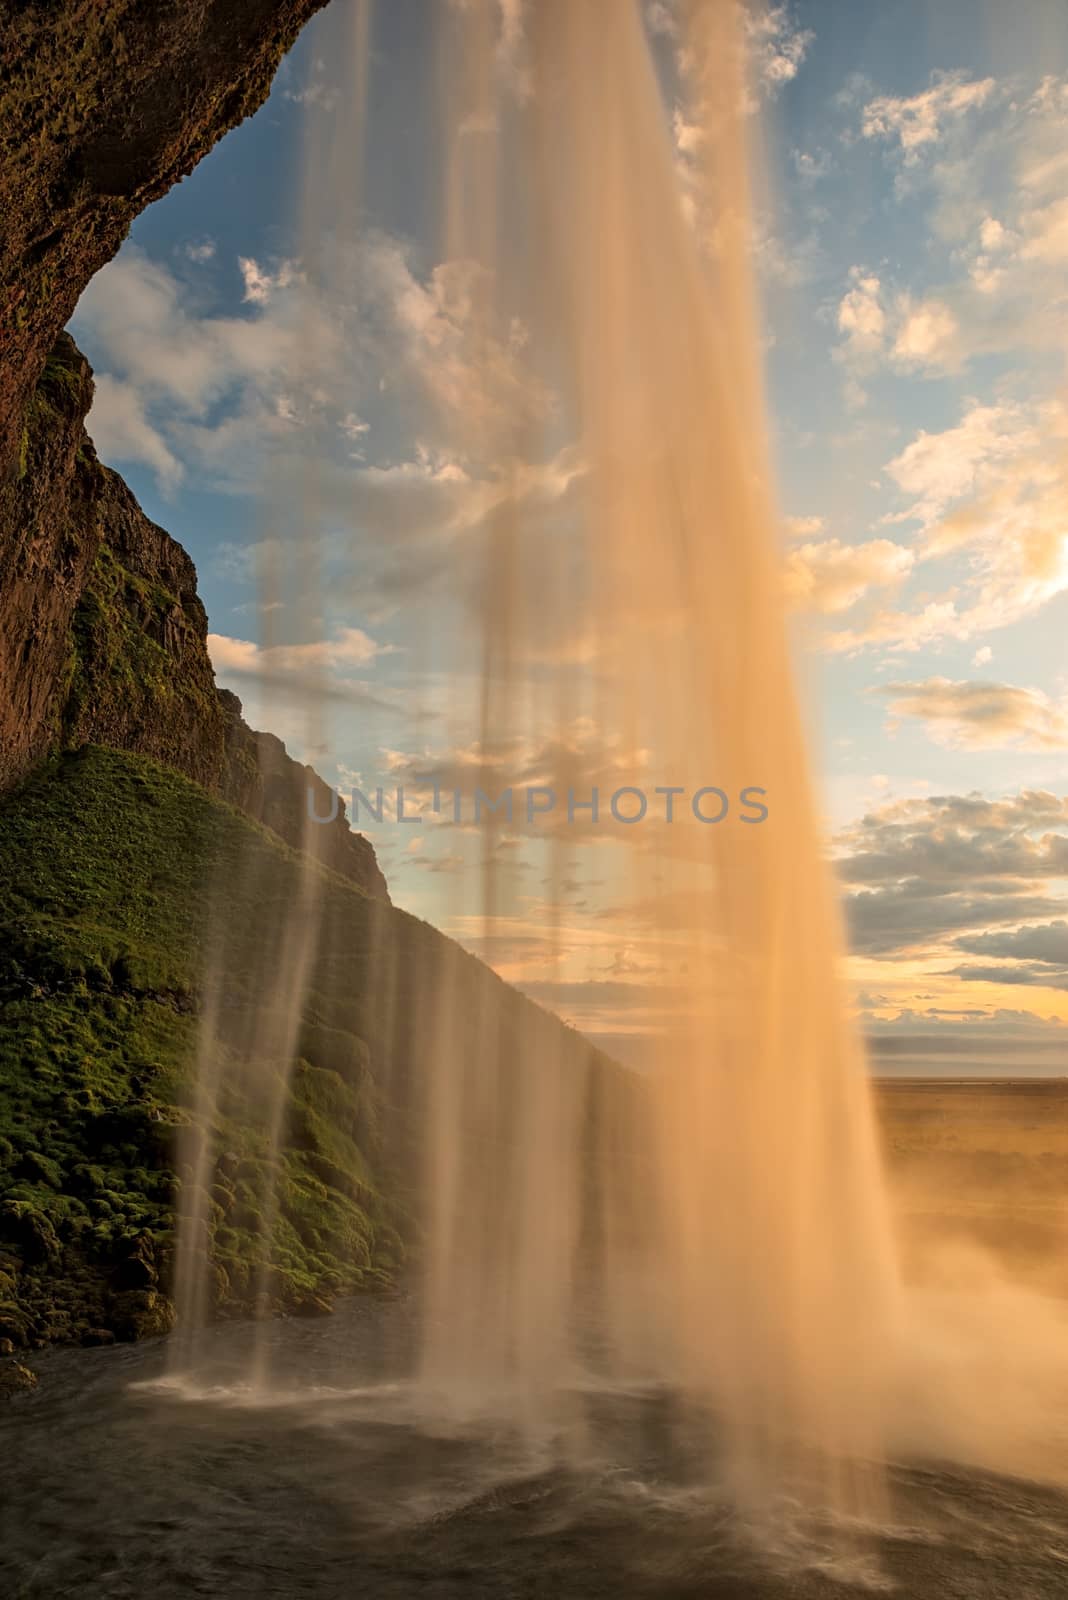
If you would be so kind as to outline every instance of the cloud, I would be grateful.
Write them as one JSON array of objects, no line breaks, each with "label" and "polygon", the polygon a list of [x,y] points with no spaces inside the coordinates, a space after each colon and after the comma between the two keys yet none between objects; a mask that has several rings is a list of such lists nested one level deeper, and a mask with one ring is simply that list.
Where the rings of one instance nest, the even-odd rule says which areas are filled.
[{"label": "cloud", "polygon": [[926,194],[930,200],[929,216],[921,222],[932,245],[947,245],[943,268],[947,280],[939,285],[926,271],[922,298],[945,306],[959,326],[954,337],[947,328],[922,370],[954,369],[985,355],[1023,348],[1045,354],[1063,341],[1067,319],[1062,270],[1068,258],[1068,202],[1065,198],[1068,126],[1068,81],[1049,78],[1036,93],[1020,78],[975,83],[951,73],[935,80],[931,89],[909,100],[868,97],[862,124],[870,137],[885,137],[901,155],[893,189],[901,202]]},{"label": "cloud", "polygon": [[996,294],[1006,281],[1007,269],[1015,257],[1020,236],[1005,227],[1001,221],[988,214],[982,218],[978,229],[979,249],[970,266],[970,282],[981,295],[988,296]]},{"label": "cloud", "polygon": [[97,364],[123,377],[150,398],[162,398],[191,415],[202,415],[229,392],[249,382],[279,380],[288,367],[299,370],[300,328],[290,326],[279,316],[224,316],[201,315],[188,290],[172,273],[133,247],[128,247],[92,279],[78,304],[74,324],[102,354]]},{"label": "cloud", "polygon": [[887,465],[886,472],[901,490],[913,498],[914,503],[908,515],[929,525],[942,515],[948,505],[980,487],[1001,464],[1036,444],[1038,437],[1019,408],[1008,405],[973,404],[958,425],[937,434],[921,430],[913,441]]},{"label": "cloud", "polygon": [[672,124],[672,131],[676,151],[681,157],[690,158],[696,155],[705,139],[706,131],[702,125],[689,120],[682,107],[676,106],[673,113]]},{"label": "cloud", "polygon": [[527,369],[522,359],[526,330],[514,324],[504,338],[493,328],[488,277],[475,262],[457,260],[438,264],[424,281],[413,272],[406,250],[395,240],[376,234],[367,245],[365,266],[367,293],[384,313],[393,335],[392,362],[432,400],[439,426],[445,426],[451,446],[457,449],[456,430],[461,423],[470,442],[491,441],[531,423],[544,423],[553,411],[553,396]]},{"label": "cloud", "polygon": [[873,691],[887,698],[892,719],[909,717],[919,719],[934,742],[953,748],[1052,750],[1068,747],[1068,711],[1039,690],[997,683],[933,677],[922,681],[888,683]]},{"label": "cloud", "polygon": [[849,278],[852,286],[843,297],[837,310],[837,325],[845,340],[845,353],[851,358],[867,359],[882,351],[886,329],[886,314],[881,301],[881,285],[879,277],[855,265],[850,269]]},{"label": "cloud", "polygon": [[183,253],[189,260],[197,264],[202,264],[214,258],[216,251],[216,242],[208,237],[199,241],[189,241],[183,248]]},{"label": "cloud", "polygon": [[1057,969],[1037,963],[1018,963],[987,967],[980,965],[967,965],[951,969],[949,975],[965,981],[1000,984],[1035,986],[1068,991],[1068,969]]},{"label": "cloud", "polygon": [[834,168],[834,164],[829,154],[824,150],[810,151],[795,149],[791,151],[791,158],[800,180],[807,185],[815,184],[830,174]]},{"label": "cloud", "polygon": [[[503,811],[498,821],[505,836],[530,831],[524,810],[527,789],[552,789],[556,805],[539,815],[533,830],[538,836],[560,831],[575,842],[595,831],[629,838],[638,831],[613,824],[609,806],[612,795],[621,786],[641,784],[648,768],[649,753],[601,732],[589,717],[577,717],[566,727],[544,734],[517,735],[489,743],[477,740],[442,751],[429,750],[413,754],[385,748],[381,753],[389,785],[400,785],[414,794],[461,792],[461,825],[472,822],[475,790],[480,787],[489,798],[487,805],[511,788],[513,792],[513,828],[505,824]],[[596,788],[600,807],[596,825],[588,805]],[[448,799],[442,814],[445,824],[453,825]],[[568,794],[573,791],[575,807],[569,820]]]},{"label": "cloud", "polygon": [[[786,84],[795,79],[815,38],[814,31],[798,26],[790,3],[769,4],[758,0],[751,6],[743,8],[743,26],[749,76],[766,99],[774,98]],[[680,0],[647,0],[644,9],[647,26],[652,35],[675,39],[680,69],[684,76],[689,65],[685,43],[678,44],[683,34],[679,20]]]},{"label": "cloud", "polygon": [[341,92],[337,83],[332,81],[326,59],[321,55],[312,60],[302,84],[295,88],[287,80],[292,79],[292,64],[287,60],[283,60],[278,79],[282,84],[282,97],[287,101],[327,113],[332,112],[337,106]]},{"label": "cloud", "polygon": [[341,507],[379,498],[385,477],[352,487],[369,433],[384,439],[399,418],[423,445],[411,462],[377,461],[372,466],[395,485],[444,488],[451,472],[456,496],[464,479],[472,498],[500,502],[506,478],[524,493],[535,476],[548,483],[566,460],[562,450],[553,465],[509,461],[509,441],[553,415],[554,397],[529,371],[524,357],[526,330],[514,319],[499,336],[492,328],[492,297],[486,275],[470,262],[441,263],[423,278],[415,273],[402,246],[380,233],[361,244],[344,291],[308,298],[298,264],[239,258],[246,307],[239,315],[206,312],[201,293],[131,245],[91,281],[75,313],[75,327],[102,377],[124,386],[122,395],[103,384],[99,425],[114,460],[144,460],[167,488],[189,469],[212,488],[254,493],[262,483],[268,452],[285,480],[287,457],[297,457]]},{"label": "cloud", "polygon": [[1065,447],[1068,418],[1059,402],[1027,411],[1012,407],[972,405],[959,426],[936,436],[922,433],[886,470],[899,487],[917,497],[906,514],[920,523],[923,559],[959,554],[965,556],[969,565],[964,592],[970,603],[958,616],[954,630],[959,638],[1022,618],[1068,587],[1068,481]]},{"label": "cloud", "polygon": [[244,284],[244,301],[259,305],[266,305],[276,291],[290,287],[297,280],[298,274],[294,262],[286,261],[279,262],[273,271],[263,267],[252,258],[238,257],[238,264]]},{"label": "cloud", "polygon": [[316,698],[337,699],[382,708],[386,703],[366,689],[355,673],[370,666],[391,647],[382,647],[358,627],[341,627],[327,639],[297,644],[261,645],[252,641],[211,633],[206,640],[213,667],[221,680],[239,683],[250,680],[264,686],[272,686],[305,701]]},{"label": "cloud", "polygon": [[961,71],[933,73],[928,89],[910,97],[877,96],[862,107],[861,134],[865,139],[887,139],[897,144],[907,165],[916,164],[928,148],[939,141],[946,123],[986,104],[995,93],[996,85],[994,78],[971,80]]},{"label": "cloud", "polygon": [[820,249],[816,234],[812,232],[803,237],[795,236],[785,239],[773,231],[767,218],[757,217],[753,222],[750,238],[751,251],[756,268],[764,280],[789,288],[795,288],[812,280],[818,274]]},{"label": "cloud", "polygon": [[920,882],[914,880],[877,889],[860,891],[846,899],[846,910],[853,952],[883,959],[930,954],[933,947],[959,929],[979,928],[1049,915],[1050,910],[1061,905],[1042,894],[1019,892],[993,895],[956,890],[940,895],[930,892]]},{"label": "cloud", "polygon": [[1005,982],[1068,989],[1068,922],[1060,920],[1008,930],[959,937],[953,941],[955,949],[1002,963],[993,967],[970,964],[954,969],[953,975],[968,981]]},{"label": "cloud", "polygon": [[824,518],[814,515],[806,516],[789,516],[784,519],[784,527],[786,535],[789,539],[800,538],[809,538],[823,531],[825,524]]},{"label": "cloud", "polygon": [[524,60],[525,33],[524,26],[525,0],[497,0],[499,15],[499,31],[496,49],[496,66],[503,80],[519,98],[525,98],[531,91],[529,73]]},{"label": "cloud", "polygon": [[1062,198],[1047,206],[1027,212],[1023,220],[1023,242],[1020,249],[1021,258],[1026,261],[1036,261],[1058,266],[1068,262],[1068,198]]},{"label": "cloud", "polygon": [[894,1017],[863,1017],[868,1044],[877,1065],[885,1071],[920,1073],[979,1071],[1008,1076],[1024,1072],[1063,1074],[1068,1031],[1061,1022],[1016,1009],[1001,1007],[985,1012],[960,1005],[954,1012],[941,1007],[901,1008]]},{"label": "cloud", "polygon": [[831,539],[816,543],[808,543],[787,552],[784,575],[787,596],[793,607],[827,615],[834,615],[850,609],[870,590],[900,584],[912,569],[913,555],[909,549],[884,538],[853,545]]},{"label": "cloud", "polygon": [[146,465],[153,470],[164,494],[171,492],[181,481],[184,475],[182,463],[175,457],[162,436],[147,419],[141,395],[132,385],[104,373],[95,377],[94,399],[87,425],[98,452],[105,459]]},{"label": "cloud", "polygon": [[645,11],[646,22],[651,34],[667,37],[674,37],[677,32],[677,21],[674,0],[647,0]]},{"label": "cloud", "polygon": [[571,446],[543,463],[502,460],[486,470],[419,446],[413,459],[336,474],[319,485],[329,512],[334,506],[344,525],[361,529],[358,551],[349,543],[349,556],[359,556],[353,591],[365,608],[371,597],[386,614],[421,597],[433,606],[437,595],[462,603],[480,593],[485,574],[485,531],[495,519],[521,511],[531,537],[517,553],[526,608],[515,620],[515,640],[526,623],[545,653],[588,626],[588,613],[578,592],[563,597],[553,589],[554,565],[544,560],[540,540],[561,537],[575,495],[580,494],[586,465]]},{"label": "cloud", "polygon": [[[341,460],[315,463],[315,499],[323,530],[323,558],[331,573],[331,590],[339,602],[347,601],[375,626],[402,613],[409,632],[440,627],[444,607],[463,609],[480,595],[485,576],[486,538],[494,519],[521,511],[531,535],[518,552],[524,604],[513,638],[525,627],[528,653],[559,659],[567,646],[572,660],[589,630],[589,610],[578,587],[562,595],[555,581],[556,565],[545,560],[543,540],[566,537],[575,497],[581,494],[586,464],[571,446],[541,463],[504,460],[483,471],[450,455],[417,445],[413,458],[384,464],[356,462],[349,447]],[[216,552],[221,572],[241,583],[254,583],[260,558],[277,559],[269,540],[240,545],[226,544]]]},{"label": "cloud", "polygon": [[1068,587],[1068,414],[1060,401],[1034,406],[970,404],[959,424],[940,433],[922,432],[886,466],[886,474],[910,502],[883,521],[918,525],[912,540],[915,576],[929,562],[943,578],[943,589],[927,592],[916,610],[878,610],[828,638],[828,648],[840,651],[874,645],[911,650],[945,637],[966,640],[1031,616]]},{"label": "cloud", "polygon": [[1068,799],[1040,791],[1028,791],[994,802],[977,794],[894,801],[862,817],[837,838],[837,872],[846,889],[846,905],[855,951],[882,958],[935,951],[953,936],[1049,918],[1064,907],[1057,881],[1068,878]]},{"label": "cloud", "polygon": [[1002,932],[961,937],[954,941],[955,947],[967,952],[994,958],[1024,958],[1062,967],[1068,967],[1068,922],[1060,919],[1049,923]]},{"label": "cloud", "polygon": [[360,628],[347,627],[339,630],[331,639],[296,645],[261,646],[252,642],[209,634],[209,646],[214,664],[217,668],[254,674],[264,670],[305,671],[310,667],[366,666],[382,653],[382,648]]},{"label": "cloud", "polygon": [[960,327],[956,314],[943,299],[932,297],[915,300],[906,292],[891,297],[879,275],[854,265],[848,273],[849,286],[837,306],[836,323],[843,340],[835,352],[835,360],[846,363],[856,373],[868,373],[885,362],[902,371],[948,370],[958,366],[962,358]]},{"label": "cloud", "polygon": [[980,229],[980,242],[983,250],[990,253],[1004,249],[1008,243],[1009,235],[1001,222],[990,216],[983,219]]},{"label": "cloud", "polygon": [[[742,109],[751,114],[759,109],[759,101],[773,99],[797,76],[815,39],[813,30],[798,26],[790,0],[775,5],[764,0],[753,0],[753,5],[739,6],[747,81],[755,90],[756,94],[743,93]],[[679,13],[684,13],[684,0],[645,0],[644,13],[649,31],[655,37],[669,38],[675,47],[675,59],[679,77],[685,78],[692,74],[694,59]]]},{"label": "cloud", "polygon": [[72,324],[97,369],[99,414],[91,412],[90,431],[100,428],[105,405],[116,403],[114,385],[124,386],[126,412],[131,413],[134,395],[142,418],[166,448],[150,454],[143,429],[110,430],[101,450],[114,461],[143,460],[154,467],[164,489],[176,480],[175,460],[216,487],[252,488],[260,481],[264,446],[317,419],[325,387],[344,384],[345,368],[337,333],[323,309],[297,304],[295,283],[251,304],[248,311],[239,315],[206,313],[196,292],[170,270],[129,245],[91,281],[78,304]]},{"label": "cloud", "polygon": [[772,97],[796,77],[815,38],[813,30],[801,28],[794,19],[789,4],[755,6],[745,13],[745,30],[752,72],[767,96]]},{"label": "cloud", "polygon": [[1021,881],[1060,876],[1068,872],[1068,838],[1054,830],[1068,825],[1068,799],[1043,791],[1027,791],[999,800],[990,800],[977,793],[894,801],[859,820],[840,837],[849,847],[848,863],[842,874],[848,882],[867,883],[901,881],[921,874],[941,884],[1009,878]]},{"label": "cloud", "polygon": [[945,366],[953,359],[959,328],[957,318],[945,303],[934,298],[914,303],[905,296],[900,307],[901,322],[893,347],[893,358],[899,365],[912,368]]},{"label": "cloud", "polygon": [[355,442],[359,440],[370,431],[370,424],[362,420],[355,412],[349,412],[339,422],[338,426],[345,437]]}]

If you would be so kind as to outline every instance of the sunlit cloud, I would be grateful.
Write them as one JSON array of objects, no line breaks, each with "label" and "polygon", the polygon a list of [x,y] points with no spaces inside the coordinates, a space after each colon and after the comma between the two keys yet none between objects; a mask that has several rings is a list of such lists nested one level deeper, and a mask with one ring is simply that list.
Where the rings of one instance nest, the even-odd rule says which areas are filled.
[{"label": "sunlit cloud", "polygon": [[954,314],[943,301],[930,299],[914,303],[906,296],[900,306],[900,325],[893,345],[892,358],[902,366],[917,368],[946,366],[952,358],[959,332],[959,325]]},{"label": "sunlit cloud", "polygon": [[276,291],[290,287],[298,278],[297,268],[292,261],[284,261],[277,263],[273,270],[261,265],[251,258],[239,257],[238,264],[243,280],[245,301],[266,306]]},{"label": "sunlit cloud", "polygon": [[952,577],[913,609],[878,609],[826,638],[827,648],[844,652],[874,645],[911,651],[945,638],[966,640],[1009,625],[1035,613],[1068,587],[1068,416],[1059,401],[1036,407],[972,404],[958,425],[939,433],[922,432],[886,466],[886,474],[911,502],[884,520],[917,525],[911,546],[915,572],[923,565],[953,563]]},{"label": "sunlit cloud", "polygon": [[885,139],[896,145],[908,165],[918,162],[929,147],[937,145],[946,124],[987,103],[996,90],[995,80],[990,77],[979,80],[969,79],[963,71],[933,73],[929,87],[916,95],[902,97],[876,96],[862,108],[861,135],[867,139]]},{"label": "sunlit cloud", "polygon": [[795,79],[815,38],[814,32],[798,24],[788,4],[757,5],[746,10],[746,36],[753,74],[766,93],[773,96],[785,85]]},{"label": "sunlit cloud", "polygon": [[1030,791],[995,802],[978,795],[935,797],[892,802],[867,814],[837,836],[837,869],[845,890],[854,951],[887,959],[937,950],[958,935],[1048,919],[1063,908],[1068,879],[1068,799],[1044,792]]},{"label": "sunlit cloud", "polygon": [[837,326],[844,339],[844,352],[850,358],[864,360],[873,356],[882,350],[886,331],[887,320],[881,297],[881,283],[878,276],[854,265],[849,274],[851,285],[840,301],[837,313]]},{"label": "sunlit cloud", "polygon": [[907,577],[913,566],[913,553],[907,548],[885,538],[854,545],[831,539],[816,543],[808,543],[788,551],[784,575],[787,597],[795,608],[828,615],[835,615],[849,610],[869,591],[898,585]]},{"label": "sunlit cloud", "polygon": [[148,419],[142,396],[134,386],[105,373],[95,378],[93,406],[88,426],[95,445],[104,459],[145,465],[155,473],[162,492],[166,495],[180,483],[185,473],[184,466],[173,453],[162,435]]},{"label": "sunlit cloud", "polygon": [[892,732],[903,718],[917,719],[934,742],[961,749],[1020,749],[1044,751],[1068,748],[1068,709],[1037,689],[990,682],[932,677],[921,681],[888,683],[875,691],[886,698],[891,719],[887,726]]},{"label": "sunlit cloud", "polygon": [[357,627],[339,627],[329,638],[293,644],[261,644],[248,640],[210,633],[206,641],[214,670],[224,685],[238,688],[240,692],[274,690],[298,701],[337,700],[385,709],[388,703],[377,689],[371,690],[366,681],[366,672],[382,655],[391,653],[391,647],[380,645]]}]

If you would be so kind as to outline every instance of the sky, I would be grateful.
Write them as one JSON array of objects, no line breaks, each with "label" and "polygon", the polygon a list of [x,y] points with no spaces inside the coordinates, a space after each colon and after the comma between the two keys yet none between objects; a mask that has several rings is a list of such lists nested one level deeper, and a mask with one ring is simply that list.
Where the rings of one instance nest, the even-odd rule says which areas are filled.
[{"label": "sky", "polygon": [[[995,4],[797,0],[751,12],[752,122],[763,154],[752,250],[765,314],[766,376],[787,598],[833,856],[850,925],[849,987],[880,1071],[1068,1071],[1068,405],[1064,385],[1068,251],[1068,62],[1056,0]],[[438,85],[425,0],[392,0],[374,13],[364,122],[355,101],[338,0],[303,33],[262,109],[137,221],[125,246],[84,292],[71,328],[95,368],[97,391],[88,426],[103,460],[123,472],[149,515],[186,546],[197,564],[218,681],[239,693],[252,725],[271,727],[345,792],[462,773],[472,731],[451,726],[460,615],[450,603],[471,533],[499,501],[500,485],[457,455],[427,408],[490,406],[521,384],[535,414],[541,381],[517,323],[476,371],[464,264],[441,255],[437,175],[428,159]],[[548,921],[545,844],[520,836],[496,841],[512,870],[502,914],[489,938],[468,892],[479,843],[472,830],[403,824],[367,822],[396,902],[450,931],[565,1016],[607,1042],[660,1025],[647,993],[641,928],[604,898],[604,851],[576,849],[567,870],[567,970],[538,980]],[[358,261],[329,261],[335,292],[320,306],[309,302],[310,164],[351,147]],[[329,601],[312,617],[295,600],[307,551],[287,536],[311,475],[324,534],[321,577]],[[681,168],[693,137],[670,68],[678,37],[669,0],[644,5]],[[530,469],[521,491],[539,516],[563,514],[582,469],[565,440]],[[572,731],[586,779],[626,782],[626,752],[611,731],[585,720]],[[311,745],[299,704],[311,676],[330,705],[330,741]],[[523,0],[500,0],[501,56],[521,74]],[[549,754],[531,739],[508,754],[509,781],[538,783]]]}]

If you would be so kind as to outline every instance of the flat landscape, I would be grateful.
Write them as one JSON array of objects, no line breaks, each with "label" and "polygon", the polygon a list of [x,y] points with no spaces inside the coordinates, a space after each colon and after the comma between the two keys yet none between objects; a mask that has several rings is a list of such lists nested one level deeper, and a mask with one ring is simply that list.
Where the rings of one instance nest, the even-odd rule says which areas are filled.
[{"label": "flat landscape", "polygon": [[1068,1296],[1068,1079],[884,1078],[877,1081],[877,1107],[908,1276],[922,1282],[944,1263],[947,1248],[987,1252],[1015,1280],[1045,1293]]}]

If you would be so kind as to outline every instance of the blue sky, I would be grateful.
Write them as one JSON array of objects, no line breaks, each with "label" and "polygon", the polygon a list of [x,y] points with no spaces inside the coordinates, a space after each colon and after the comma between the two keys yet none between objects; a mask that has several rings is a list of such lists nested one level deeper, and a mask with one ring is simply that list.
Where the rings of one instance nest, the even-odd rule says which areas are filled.
[{"label": "blue sky", "polygon": [[[753,12],[754,114],[764,153],[753,249],[766,315],[766,370],[783,529],[783,564],[834,851],[851,901],[857,1001],[874,1036],[901,1041],[902,1060],[969,1054],[995,1063],[1067,1067],[1068,939],[1065,751],[1068,746],[1068,407],[1063,396],[1068,235],[1068,69],[1054,0],[1020,0],[1008,25],[996,5],[797,3]],[[250,717],[312,755],[286,676],[324,675],[336,691],[326,775],[345,784],[425,770],[445,734],[452,613],[440,569],[493,494],[452,458],[414,398],[420,384],[445,396],[468,379],[462,268],[440,258],[436,178],[426,156],[440,94],[425,0],[391,0],[375,12],[357,270],[350,295],[336,260],[330,303],[308,315],[299,215],[309,150],[326,149],[339,120],[358,144],[338,6],[312,21],[282,69],[267,105],[136,223],[127,245],[86,291],[72,324],[100,385],[89,425],[103,458],[123,472],[149,514],[187,546],[198,566],[220,680],[240,693]],[[300,579],[283,553],[281,586],[261,620],[256,576],[270,540],[284,542],[295,477],[309,458],[320,463],[329,603],[313,632],[285,586]],[[458,885],[471,858],[455,834],[404,836],[395,828],[375,836],[397,901],[464,936],[476,926]],[[589,870],[574,897],[576,943],[566,995],[551,995],[578,1024],[607,1034],[629,958],[612,927],[591,948]],[[524,977],[523,954],[540,935],[538,897],[519,883],[492,955],[506,976]],[[682,167],[687,159],[687,118],[672,96],[673,10],[664,0],[645,7]],[[567,503],[573,465],[563,446],[530,490],[547,509]],[[612,768],[611,740],[593,730],[589,770]],[[521,42],[522,0],[501,0],[501,26]],[[518,343],[499,352],[501,384],[527,359]],[[339,540],[351,554],[344,568],[328,554]]]}]

